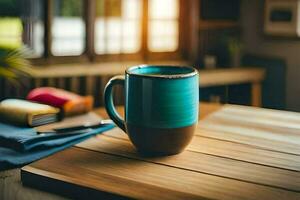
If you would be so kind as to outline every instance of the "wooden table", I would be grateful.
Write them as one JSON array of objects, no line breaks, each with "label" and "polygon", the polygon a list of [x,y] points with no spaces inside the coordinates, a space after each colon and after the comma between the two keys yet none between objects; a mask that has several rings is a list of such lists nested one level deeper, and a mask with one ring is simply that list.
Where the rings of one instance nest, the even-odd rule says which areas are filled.
[{"label": "wooden table", "polygon": [[[85,85],[85,90],[88,95],[96,95],[92,93],[96,90],[103,91],[104,86],[110,77],[115,75],[124,74],[124,72],[128,67],[141,64],[138,62],[123,62],[125,63],[116,62],[114,63],[96,63],[87,65],[85,64],[79,64],[57,65],[38,67],[33,68],[31,75],[34,79],[34,83],[33,87],[39,87],[43,85],[43,82],[47,82],[49,86],[55,86],[63,89],[65,85],[65,78],[71,78],[70,83],[70,88],[73,92],[80,93],[79,83],[81,86]],[[199,70],[200,79],[199,80],[199,87],[223,86],[230,85],[247,83],[251,83],[251,101],[253,106],[261,106],[262,97],[261,84],[265,77],[265,70],[257,67],[239,67],[237,68],[229,68],[205,69]],[[163,62],[158,62],[149,63],[149,64],[172,65],[189,65],[188,63],[183,61]],[[96,83],[98,83],[101,82],[101,88],[97,88]],[[85,77],[85,84],[83,84],[81,77]],[[94,97],[98,102],[99,94]]]},{"label": "wooden table", "polygon": [[[0,200],[8,200],[12,199],[25,200],[30,199],[35,200],[41,200],[39,199],[48,200],[56,200],[65,199],[65,198],[56,194],[43,191],[22,186],[22,184],[20,178],[20,169],[12,169],[14,170],[0,171]],[[202,106],[201,119],[205,117],[207,115],[219,109],[222,106],[219,104],[213,104],[201,103]],[[96,114],[97,113],[105,118],[107,117],[107,115],[104,109],[100,109],[96,110]],[[119,106],[118,111],[123,114],[123,109]]]},{"label": "wooden table", "polygon": [[[300,114],[297,113],[239,106],[228,105],[222,106],[201,104],[202,117],[206,116],[199,124],[197,133],[185,152],[175,156],[150,158],[138,155],[126,136],[118,128],[98,136],[69,149],[24,167],[24,178],[26,184],[71,196],[94,198],[104,195],[105,198],[175,199],[300,199]],[[104,110],[99,110],[98,114],[105,115]],[[24,188],[19,187],[23,194]],[[208,116],[212,111],[216,111]],[[20,184],[18,180],[15,184]]]},{"label": "wooden table", "polygon": [[199,80],[199,86],[203,88],[213,86],[232,85],[237,84],[250,83],[251,85],[251,104],[252,106],[261,107],[262,105],[262,81],[264,80],[265,76],[265,70],[261,68],[249,67],[244,67],[242,68],[234,68],[206,70],[199,70],[200,79]]}]

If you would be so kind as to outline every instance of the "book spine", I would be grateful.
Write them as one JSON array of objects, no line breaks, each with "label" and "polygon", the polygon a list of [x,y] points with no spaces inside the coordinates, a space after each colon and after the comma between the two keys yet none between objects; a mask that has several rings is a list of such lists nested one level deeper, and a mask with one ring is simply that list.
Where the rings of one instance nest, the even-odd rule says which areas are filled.
[{"label": "book spine", "polygon": [[15,124],[19,125],[26,126],[30,125],[29,121],[29,117],[28,114],[24,113],[16,112],[18,111],[14,111],[2,109],[0,111],[1,121],[6,121]]}]

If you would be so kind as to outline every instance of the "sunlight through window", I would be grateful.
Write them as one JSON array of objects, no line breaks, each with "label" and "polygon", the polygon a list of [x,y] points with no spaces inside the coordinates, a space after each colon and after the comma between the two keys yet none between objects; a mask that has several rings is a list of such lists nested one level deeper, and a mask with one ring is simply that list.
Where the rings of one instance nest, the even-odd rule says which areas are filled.
[{"label": "sunlight through window", "polygon": [[79,55],[83,53],[85,49],[85,23],[83,17],[83,0],[54,0],[53,3],[54,9],[54,13],[52,29],[52,54],[58,56],[70,56]]},{"label": "sunlight through window", "polygon": [[131,53],[135,53],[139,51],[141,47],[141,14],[142,8],[140,0],[109,0],[111,1],[103,0],[97,0],[96,12],[97,16],[95,24],[95,50],[97,54],[110,54]]},{"label": "sunlight through window", "polygon": [[149,0],[149,10],[148,41],[148,47],[150,51],[155,52],[170,52],[178,50],[178,30],[179,26],[178,22],[179,14],[179,4],[178,0]]}]

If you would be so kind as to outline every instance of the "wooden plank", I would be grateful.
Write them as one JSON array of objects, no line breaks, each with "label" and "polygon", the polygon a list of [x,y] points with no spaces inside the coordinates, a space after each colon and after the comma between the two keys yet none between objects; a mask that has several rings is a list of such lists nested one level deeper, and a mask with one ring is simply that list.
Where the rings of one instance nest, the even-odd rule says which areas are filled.
[{"label": "wooden plank", "polygon": [[[265,137],[272,136],[268,138],[272,140],[277,140],[285,142],[289,142],[295,144],[300,144],[300,124],[289,122],[285,123],[285,122],[265,118],[259,119],[255,118],[255,116],[249,117],[251,116],[236,115],[229,113],[224,112],[220,112],[215,114],[204,121],[200,123],[201,127],[211,126],[209,125],[214,124],[221,126],[224,126],[224,131],[228,129],[225,128],[228,127],[235,126],[237,131],[239,128],[250,129],[254,132],[252,136],[261,137]],[[210,129],[213,130],[215,129]]]},{"label": "wooden plank", "polygon": [[[187,147],[187,151],[197,152],[216,156],[226,158],[247,162],[268,166],[290,170],[296,171],[300,172],[300,156],[278,152],[271,151],[266,149],[254,148],[253,146],[241,144],[239,143],[221,140],[205,137],[203,137],[196,135],[193,139],[190,145]],[[104,135],[115,138],[126,140],[128,140],[128,136],[121,131],[121,130],[116,128],[110,131],[104,133]]]},{"label": "wooden plank", "polygon": [[188,150],[204,153],[217,156],[239,160],[243,161],[248,162],[285,169],[297,171],[300,171],[300,156],[278,152],[270,151],[269,150],[256,148],[252,146],[236,143],[208,138],[196,136],[190,145],[189,144]]},{"label": "wooden plank", "polygon": [[300,123],[300,113],[296,112],[280,110],[269,109],[263,108],[259,108],[246,106],[236,105],[224,105],[222,108],[222,112],[225,113],[237,114],[241,116],[247,116],[251,115],[253,119],[254,118],[257,119],[257,123],[261,122],[261,120],[271,120],[275,121],[276,119],[276,123],[284,124],[288,123],[288,126],[290,126],[292,122],[293,124]]},{"label": "wooden plank", "polygon": [[52,29],[53,17],[54,3],[50,0],[49,0],[45,2],[45,6],[43,10],[44,15],[45,19],[45,35],[44,44],[45,48],[44,57],[47,58],[52,56],[51,50],[52,48]]},{"label": "wooden plank", "polygon": [[[293,141],[287,137],[281,136],[277,136],[274,134],[268,132],[253,130],[247,128],[239,127],[235,127],[227,125],[221,124],[223,125],[200,124],[198,128],[199,129],[196,135],[208,137],[212,138],[244,144],[250,145],[259,148],[266,149],[277,152],[281,152],[289,154],[300,155],[300,147],[297,140]],[[273,135],[275,139],[268,138],[268,136],[273,137]],[[281,142],[280,139],[286,140]],[[259,135],[259,137],[256,136]]]},{"label": "wooden plank", "polygon": [[[111,76],[124,74],[126,69],[129,67],[139,65],[141,64],[141,62],[133,61],[131,62],[128,61],[124,62],[109,62],[89,63],[88,65],[85,63],[77,63],[52,65],[42,66],[36,66],[31,68],[30,75],[35,78],[66,77],[91,76],[99,76],[97,75],[106,76]],[[144,64],[169,65],[174,65],[185,66],[190,64],[185,61],[175,60],[173,61],[155,61],[147,62]],[[63,59],[67,59],[64,56]],[[263,70],[258,68],[257,68],[259,70]]]},{"label": "wooden plank", "polygon": [[[296,113],[270,110],[266,109],[262,109],[256,114],[253,113],[258,109],[240,106],[232,106],[230,105],[225,107],[220,111],[211,115],[203,121],[199,123],[199,129],[197,133],[198,135],[246,144],[279,152],[283,152],[291,154],[300,155],[300,127],[298,123],[300,119],[300,115]],[[292,119],[289,123],[283,118]]]},{"label": "wooden plank", "polygon": [[285,189],[300,192],[300,172],[291,171],[277,168],[249,163],[232,159],[227,159],[223,157],[205,154],[194,151],[185,151],[178,155],[166,157],[148,158],[139,155],[135,150],[129,140],[125,140],[104,136],[106,135],[101,135],[97,138],[93,138],[76,146],[95,151],[124,156],[128,158],[132,158],[144,161],[156,163],[192,171],[200,172],[213,175],[254,183],[262,185],[266,185]]},{"label": "wooden plank", "polygon": [[[188,147],[188,149],[193,151],[240,160],[270,166],[292,170],[300,171],[300,161],[299,156],[288,153],[280,152],[272,150],[268,150],[268,147],[271,148],[275,145],[282,145],[281,142],[270,142],[267,140],[259,140],[260,148],[253,148],[257,146],[255,137],[249,136],[244,137],[230,133],[219,132],[211,130],[206,130],[201,127],[202,122],[200,120],[199,126],[200,126],[199,130],[195,133],[197,135]],[[296,124],[299,119],[298,117],[300,114],[292,112],[282,111],[276,111],[268,109],[254,108],[242,106],[236,106],[230,105],[230,107],[239,108],[239,118],[243,118],[246,111],[246,115],[249,111],[253,117],[248,119],[256,119],[261,123],[267,120],[272,120],[281,122],[284,124],[286,122]],[[200,113],[201,119],[207,119],[217,114],[213,112],[221,109],[221,105],[201,102],[200,105]],[[120,129],[115,129],[105,133],[107,135],[118,138],[128,139],[127,135],[123,133]],[[238,113],[234,112],[237,109],[222,109],[222,113],[230,113],[234,116],[238,115]],[[106,112],[103,108],[95,111],[106,119],[108,117]],[[123,107],[116,107],[121,116],[124,116],[124,111]],[[285,147],[294,149],[296,145],[287,144]],[[259,117],[263,115],[266,117]],[[255,146],[251,145],[254,143]]]},{"label": "wooden plank", "polygon": [[84,10],[85,11],[84,14],[86,30],[87,37],[85,38],[86,46],[86,53],[90,60],[93,60],[95,55],[94,49],[95,39],[95,26],[96,8],[96,1],[94,0],[87,0],[84,5],[85,5]]},{"label": "wooden plank", "polygon": [[[87,67],[86,65],[79,64],[61,65],[57,65],[49,66],[41,68],[37,67],[33,68],[31,76],[38,78],[47,77],[45,78],[56,77],[67,77],[90,76],[112,76],[126,73],[125,72],[126,68],[131,66],[138,65],[141,63],[132,62],[128,62],[124,63],[116,62],[118,63],[103,63],[91,64]],[[265,74],[265,70],[261,68],[249,67],[244,67],[242,68],[216,69],[210,70],[199,70],[200,79],[199,80],[200,87],[216,86],[221,85],[236,84],[254,82],[260,83],[264,78]],[[175,63],[169,62],[167,63],[177,65],[184,64],[186,65],[188,63],[178,62]],[[162,61],[160,64],[161,65],[165,64]],[[154,62],[150,64],[159,64]]]},{"label": "wooden plank", "polygon": [[[202,198],[219,199],[300,199],[300,156],[294,153],[300,145],[291,139],[297,139],[300,135],[297,131],[299,127],[300,114],[239,106],[225,106],[225,108],[209,115],[200,124],[195,137],[184,153],[178,155],[165,157],[142,157],[138,155],[129,141],[127,135],[117,128],[77,145],[81,148],[72,148],[32,164],[24,169],[29,181],[34,177],[35,184],[40,183],[41,178],[47,180],[43,186],[47,188],[47,181],[60,180],[62,185],[68,183],[133,198],[152,199],[198,199]],[[226,122],[237,124],[237,128],[232,127],[228,128],[228,124],[219,123],[224,117]],[[205,121],[205,125],[212,123],[211,127],[200,128]],[[219,126],[224,128],[217,131],[214,128]],[[202,104],[205,111],[212,112]],[[118,107],[119,111],[124,112],[123,107]],[[210,110],[218,110],[220,107],[213,108]],[[103,108],[98,113],[105,112]],[[35,176],[30,176],[31,172]],[[279,130],[288,130],[283,132]],[[278,145],[280,150],[276,149]]]},{"label": "wooden plank", "polygon": [[300,193],[291,192],[286,190],[259,185],[196,172],[186,170],[148,162],[116,156],[106,154],[77,148],[71,148],[60,153],[37,162],[23,169],[28,172],[32,172],[41,176],[54,178],[104,191],[109,192],[128,197],[142,199],[215,199],[300,199]]},{"label": "wooden plank", "polygon": [[252,106],[261,107],[262,103],[262,92],[261,83],[259,82],[255,82],[251,84],[251,92]]},{"label": "wooden plank", "polygon": [[260,82],[264,79],[265,73],[264,69],[258,68],[252,68],[246,67],[248,68],[241,68],[223,69],[203,70],[199,70],[199,86],[202,87],[217,86],[222,85],[237,84],[253,82]]},{"label": "wooden plank", "polygon": [[187,42],[188,47],[187,52],[189,52],[189,60],[193,63],[197,63],[199,60],[199,56],[201,59],[203,52],[199,51],[200,38],[199,34],[200,35],[198,27],[199,20],[200,14],[200,3],[199,1],[189,0],[187,1],[185,0],[184,4],[187,5],[188,9],[187,9],[188,23],[184,22],[185,23],[182,23],[187,25],[187,29],[183,32],[187,32],[188,36],[185,38],[189,39],[188,44]]}]

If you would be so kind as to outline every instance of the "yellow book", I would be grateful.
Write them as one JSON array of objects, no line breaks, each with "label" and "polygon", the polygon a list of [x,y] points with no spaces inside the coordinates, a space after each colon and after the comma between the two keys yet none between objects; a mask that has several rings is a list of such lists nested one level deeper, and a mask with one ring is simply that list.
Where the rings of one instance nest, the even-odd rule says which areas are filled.
[{"label": "yellow book", "polygon": [[19,125],[36,126],[37,126],[58,121],[58,117],[59,109],[51,106],[46,105],[18,99],[7,99],[0,102],[0,119],[1,121],[5,121]]}]

